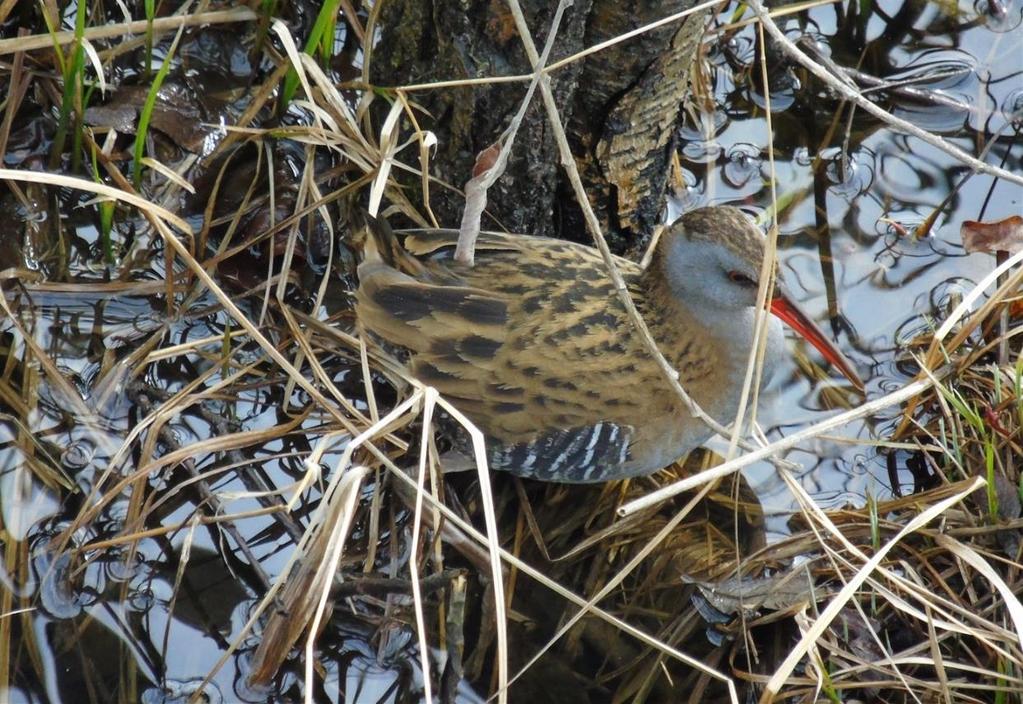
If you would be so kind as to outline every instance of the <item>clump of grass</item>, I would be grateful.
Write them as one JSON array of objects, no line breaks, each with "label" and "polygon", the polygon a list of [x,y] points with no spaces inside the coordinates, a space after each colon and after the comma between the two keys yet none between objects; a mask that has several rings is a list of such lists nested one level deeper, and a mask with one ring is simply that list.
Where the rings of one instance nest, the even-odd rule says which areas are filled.
[{"label": "clump of grass", "polygon": [[[54,41],[54,53],[63,81],[63,92],[58,117],[58,124],[50,156],[50,169],[57,169],[63,156],[68,133],[72,128],[71,121],[73,113],[77,115],[74,139],[75,148],[72,152],[73,170],[77,170],[81,142],[79,133],[83,102],[82,93],[84,82],[85,61],[84,34],[86,23],[88,3],[80,3],[77,7],[75,15],[75,37],[70,49],[70,55],[64,53],[56,39]],[[44,8],[42,14],[51,35],[56,35],[58,18],[52,17],[49,11]]]},{"label": "clump of grass", "polygon": [[[902,700],[926,694],[945,701],[973,701],[977,697],[1006,702],[1023,688],[1023,581],[1017,568],[1021,553],[1021,468],[1017,459],[1023,455],[1023,425],[1020,421],[1020,370],[1023,357],[1023,316],[1019,315],[1020,290],[1010,281],[973,314],[948,341],[919,339],[909,352],[945,363],[941,377],[909,406],[912,414],[894,440],[917,447],[941,485],[931,491],[882,503],[871,499],[865,509],[821,514],[806,503],[805,524],[790,540],[799,540],[809,531],[820,538],[821,559],[814,568],[822,585],[860,585],[860,596],[839,592],[850,613],[825,627],[805,630],[815,653],[805,688],[795,680],[774,690],[779,696],[800,697],[818,685],[832,697],[853,695]],[[876,565],[866,561],[871,554],[884,557]],[[757,678],[756,669],[745,676]]]}]

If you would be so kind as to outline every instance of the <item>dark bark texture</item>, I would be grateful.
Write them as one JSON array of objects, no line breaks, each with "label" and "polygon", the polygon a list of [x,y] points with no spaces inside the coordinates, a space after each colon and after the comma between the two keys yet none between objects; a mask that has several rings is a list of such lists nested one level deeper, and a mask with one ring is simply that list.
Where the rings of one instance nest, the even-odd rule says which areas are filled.
[{"label": "dark bark texture", "polygon": [[[585,186],[614,248],[621,251],[636,237],[648,234],[661,216],[676,125],[707,15],[697,14],[651,31],[566,66],[552,74],[552,86]],[[371,78],[377,85],[395,87],[412,83],[530,73],[531,69],[505,0],[381,0],[380,39],[371,56]],[[484,227],[585,241],[589,238],[564,174],[538,90],[517,136],[505,175],[490,189]],[[440,143],[431,167],[435,176],[460,189],[471,176],[476,155],[495,142],[512,119],[528,87],[524,82],[417,91],[412,99],[430,112],[420,123],[437,134]],[[690,0],[577,0],[565,13],[551,56],[552,62],[696,4]],[[523,0],[522,6],[539,52],[544,45],[557,3],[543,0]],[[455,192],[433,189],[430,202],[442,225],[458,225],[464,200]]]}]

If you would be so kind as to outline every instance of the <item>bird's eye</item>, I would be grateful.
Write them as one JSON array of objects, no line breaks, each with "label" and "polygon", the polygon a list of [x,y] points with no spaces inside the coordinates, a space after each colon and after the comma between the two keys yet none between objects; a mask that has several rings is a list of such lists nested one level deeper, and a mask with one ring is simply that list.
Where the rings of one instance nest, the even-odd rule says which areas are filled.
[{"label": "bird's eye", "polygon": [[733,282],[745,287],[749,287],[753,288],[757,286],[757,283],[743,273],[738,271],[728,271],[728,278]]}]

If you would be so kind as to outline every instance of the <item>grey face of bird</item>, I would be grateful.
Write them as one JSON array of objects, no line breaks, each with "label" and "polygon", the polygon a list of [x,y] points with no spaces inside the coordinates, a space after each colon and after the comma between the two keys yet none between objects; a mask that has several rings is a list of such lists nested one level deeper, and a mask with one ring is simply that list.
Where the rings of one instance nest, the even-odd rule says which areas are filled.
[{"label": "grey face of bird", "polygon": [[663,275],[676,298],[692,311],[706,310],[717,316],[755,306],[766,238],[745,214],[734,208],[719,207],[694,211],[684,216],[668,230],[659,247]]},{"label": "grey face of bird", "polygon": [[[734,322],[740,312],[755,306],[760,272],[765,254],[766,238],[749,217],[736,208],[723,206],[695,210],[685,215],[668,230],[659,247],[659,266],[673,297],[710,331],[729,331],[738,338]],[[768,292],[769,309],[815,347],[862,392],[864,386],[853,365],[807,314],[796,304],[776,270],[774,290]]]}]

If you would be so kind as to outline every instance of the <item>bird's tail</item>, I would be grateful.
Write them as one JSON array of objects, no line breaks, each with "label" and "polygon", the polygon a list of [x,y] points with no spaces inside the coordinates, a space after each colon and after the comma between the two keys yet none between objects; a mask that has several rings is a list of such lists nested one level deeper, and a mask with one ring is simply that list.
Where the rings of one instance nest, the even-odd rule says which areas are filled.
[{"label": "bird's tail", "polygon": [[362,262],[366,264],[385,265],[414,276],[422,271],[423,267],[422,263],[409,253],[384,218],[377,218],[363,211],[354,215],[353,230],[361,235]]}]

